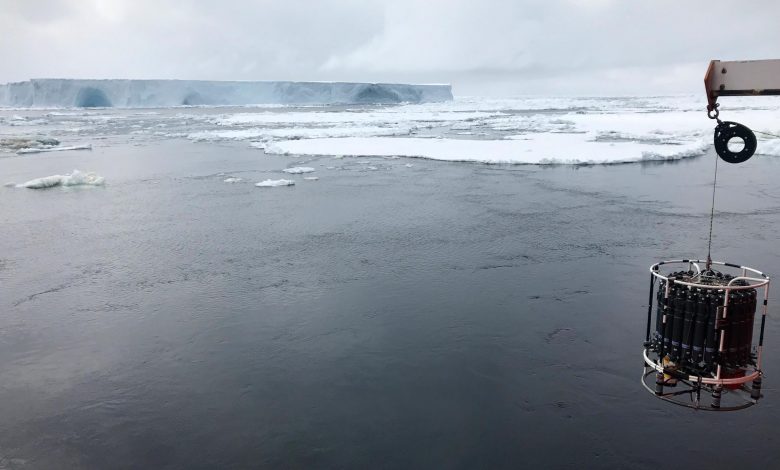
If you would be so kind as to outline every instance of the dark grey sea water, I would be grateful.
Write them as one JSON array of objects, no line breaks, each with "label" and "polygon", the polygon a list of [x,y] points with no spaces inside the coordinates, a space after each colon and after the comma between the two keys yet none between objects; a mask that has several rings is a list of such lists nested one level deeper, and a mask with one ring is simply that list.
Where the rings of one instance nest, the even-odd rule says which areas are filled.
[{"label": "dark grey sea water", "polygon": [[[649,264],[662,259],[705,256],[714,155],[671,163],[578,167],[493,166],[408,159],[314,158],[267,156],[242,144],[198,144],[171,139],[136,147],[131,140],[86,151],[0,158],[2,181],[20,181],[73,168],[93,169],[108,179],[106,187],[44,190],[0,189],[0,469],[232,468],[773,468],[779,442],[775,427],[780,417],[780,333],[774,294],[766,333],[764,398],[756,407],[737,413],[696,412],[657,401],[640,386]],[[713,257],[780,273],[777,233],[780,228],[780,158],[758,156],[739,166],[720,164]],[[278,170],[294,163],[315,167],[320,181],[299,181],[295,187],[265,189],[221,182],[227,173],[250,182],[285,176]]]}]

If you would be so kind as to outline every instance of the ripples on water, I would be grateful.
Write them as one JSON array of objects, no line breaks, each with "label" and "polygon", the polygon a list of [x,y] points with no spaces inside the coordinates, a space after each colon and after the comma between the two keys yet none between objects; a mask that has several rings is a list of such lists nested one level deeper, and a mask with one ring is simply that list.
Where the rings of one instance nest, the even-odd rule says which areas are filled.
[{"label": "ripples on water", "polygon": [[[106,187],[33,190],[2,188],[0,246],[0,358],[0,468],[463,467],[657,468],[668,463],[771,466],[771,427],[778,419],[776,388],[778,323],[770,316],[767,332],[765,398],[758,406],[744,412],[712,416],[672,407],[648,395],[639,383],[648,265],[661,258],[703,256],[706,247],[713,154],[674,163],[573,167],[548,167],[464,164],[408,159],[269,156],[243,142],[198,143],[144,132],[160,124],[190,132],[224,110],[190,109],[123,113],[125,125],[73,132],[93,139],[94,150],[2,158],[2,177],[13,182],[79,168],[106,176]],[[778,229],[778,159],[761,155],[740,166],[720,166],[714,256],[780,273],[775,235]],[[285,188],[255,189],[252,182],[287,177],[282,168],[312,166],[320,179]],[[20,111],[3,112],[56,123],[66,120],[99,127],[118,111],[99,111],[77,116]],[[53,123],[50,134],[66,143],[68,135]],[[3,134],[19,133],[19,126],[4,125]],[[243,182],[224,184],[228,176],[241,177]],[[484,112],[484,106],[471,103],[471,112]],[[203,115],[200,122],[179,114]]]}]

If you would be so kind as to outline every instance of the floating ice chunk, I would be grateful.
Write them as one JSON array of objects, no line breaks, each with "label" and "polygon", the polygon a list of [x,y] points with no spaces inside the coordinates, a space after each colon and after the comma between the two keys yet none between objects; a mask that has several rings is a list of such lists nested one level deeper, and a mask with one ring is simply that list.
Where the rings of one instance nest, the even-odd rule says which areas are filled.
[{"label": "floating ice chunk", "polygon": [[11,150],[18,150],[28,148],[47,148],[56,146],[61,143],[56,139],[45,137],[40,137],[38,138],[12,138],[0,139],[0,148],[5,148]]},{"label": "floating ice chunk", "polygon": [[310,173],[315,171],[315,169],[311,167],[290,167],[292,168],[288,168],[281,170],[284,172],[290,174],[297,174]]},{"label": "floating ice chunk", "polygon": [[62,186],[78,186],[82,185],[93,186],[101,186],[105,184],[105,178],[93,172],[89,172],[83,173],[78,170],[74,170],[71,174],[65,176],[62,181]]},{"label": "floating ice chunk", "polygon": [[52,175],[52,176],[37,178],[16,186],[21,188],[38,189],[42,189],[62,185],[63,180],[67,176],[59,175]]},{"label": "floating ice chunk", "polygon": [[61,147],[50,147],[28,148],[24,148],[20,149],[15,153],[20,154],[28,154],[48,152],[62,151],[77,150],[92,150],[92,144],[87,144],[85,145],[81,145]]},{"label": "floating ice chunk", "polygon": [[91,172],[85,173],[75,169],[71,174],[61,175],[54,175],[31,180],[16,186],[21,188],[38,189],[42,189],[60,186],[99,186],[104,185],[105,181],[103,177]]},{"label": "floating ice chunk", "polygon": [[413,164],[412,163],[409,163],[405,164],[405,167],[410,168],[414,167],[413,166]]},{"label": "floating ice chunk", "polygon": [[302,179],[309,181],[315,181],[319,180],[319,177],[315,176],[307,176],[309,177],[305,177]]},{"label": "floating ice chunk", "polygon": [[222,181],[225,183],[237,183],[243,181],[243,179],[239,177],[229,177],[225,179]]},{"label": "floating ice chunk", "polygon": [[256,183],[255,186],[260,187],[270,187],[291,186],[296,183],[292,180],[285,179],[273,180],[269,179],[261,182]]}]

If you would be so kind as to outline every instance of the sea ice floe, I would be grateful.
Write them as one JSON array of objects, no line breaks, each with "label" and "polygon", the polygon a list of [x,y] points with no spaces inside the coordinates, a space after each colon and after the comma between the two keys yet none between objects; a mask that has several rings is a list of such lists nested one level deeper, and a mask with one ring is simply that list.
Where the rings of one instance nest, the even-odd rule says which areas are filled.
[{"label": "sea ice floe", "polygon": [[305,177],[302,179],[309,181],[315,181],[319,180],[319,177],[315,176],[307,176],[309,177]]},{"label": "sea ice floe", "polygon": [[291,186],[296,183],[292,180],[285,179],[273,180],[269,179],[261,182],[256,183],[255,186],[260,187],[270,187]]},{"label": "sea ice floe", "polygon": [[225,183],[237,183],[243,181],[242,178],[238,177],[229,177],[225,179],[222,181]]},{"label": "sea ice floe", "polygon": [[5,121],[8,125],[13,126],[33,126],[45,124],[49,122],[44,119],[29,119],[25,117],[17,115],[11,116],[13,117],[2,119],[4,118],[0,118],[0,122]]},{"label": "sea ice floe", "polygon": [[780,156],[780,140],[776,139],[772,139],[770,140],[762,140],[758,142],[756,153],[761,155],[774,156]]},{"label": "sea ice floe", "polygon": [[417,138],[354,138],[301,140],[277,142],[265,151],[269,153],[304,155],[327,155],[380,156],[395,155],[453,161],[493,163],[535,164],[609,164],[656,160],[674,160],[703,154],[710,145],[706,141],[698,140],[676,144],[658,145],[636,142],[593,142],[585,140],[581,134],[542,134],[544,135],[512,140],[421,139]]},{"label": "sea ice floe", "polygon": [[72,173],[63,175],[55,175],[34,179],[15,186],[19,188],[38,189],[42,189],[60,186],[101,186],[105,184],[105,178],[92,172],[82,172],[76,169]]},{"label": "sea ice floe", "polygon": [[297,174],[310,173],[315,171],[315,169],[311,167],[290,167],[292,168],[288,168],[281,170],[284,172],[290,174]]},{"label": "sea ice floe", "polygon": [[276,125],[291,124],[297,126],[304,124],[311,124],[320,126],[346,124],[377,125],[387,125],[401,122],[408,123],[440,123],[464,121],[503,115],[503,112],[474,112],[458,111],[454,112],[433,110],[419,111],[402,106],[388,108],[383,111],[337,111],[296,112],[282,113],[271,112],[259,113],[241,113],[221,116],[211,121],[216,124],[225,126],[248,125]]},{"label": "sea ice floe", "polygon": [[16,153],[19,154],[28,154],[48,152],[66,151],[73,150],[92,150],[92,144],[87,144],[85,145],[81,145],[61,147],[48,147],[26,148],[19,149]]},{"label": "sea ice floe", "polygon": [[[258,128],[223,130],[210,130],[192,133],[187,136],[190,140],[199,142],[218,141],[260,140],[264,142],[275,139],[297,139],[339,137],[358,137],[407,135],[412,131],[413,127],[406,125],[388,125],[387,127],[373,126],[339,127],[320,127]],[[253,143],[252,147],[264,148]]]},{"label": "sea ice floe", "polygon": [[38,137],[36,138],[10,138],[0,139],[0,148],[11,150],[19,150],[29,148],[48,148],[55,147],[61,143],[56,139],[45,137]]}]

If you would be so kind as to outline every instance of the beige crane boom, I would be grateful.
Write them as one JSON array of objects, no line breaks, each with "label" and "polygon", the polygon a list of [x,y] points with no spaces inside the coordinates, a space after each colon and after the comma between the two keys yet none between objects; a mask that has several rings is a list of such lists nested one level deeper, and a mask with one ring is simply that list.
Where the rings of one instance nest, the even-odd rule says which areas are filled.
[{"label": "beige crane boom", "polygon": [[716,110],[717,100],[719,96],[776,95],[780,95],[780,58],[770,60],[730,61],[711,60],[704,79],[708,102],[707,110],[711,112]]}]

